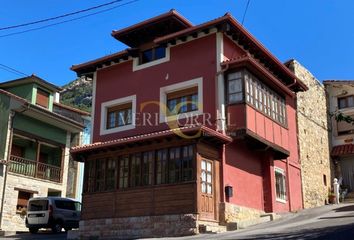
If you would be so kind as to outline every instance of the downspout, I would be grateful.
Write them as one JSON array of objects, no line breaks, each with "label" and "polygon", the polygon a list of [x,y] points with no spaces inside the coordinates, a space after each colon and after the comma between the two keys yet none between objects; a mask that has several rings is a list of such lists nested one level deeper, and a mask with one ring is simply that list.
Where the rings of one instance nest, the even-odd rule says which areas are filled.
[{"label": "downspout", "polygon": [[[225,202],[224,180],[224,173],[225,159],[226,149],[225,144],[223,144],[222,149],[222,160],[220,176],[221,184],[221,197],[220,202]],[[221,114],[220,119],[216,119],[216,123],[217,122],[220,120],[221,120],[222,132],[224,134],[226,133],[225,129],[226,123],[226,118],[225,114],[226,110],[225,109],[225,105],[223,105],[223,108]],[[216,83],[218,80],[218,76],[222,74],[228,70],[229,68],[229,63],[228,65],[227,63],[225,68],[221,68],[221,70],[216,73]],[[226,89],[222,90],[225,91],[225,90]]]},{"label": "downspout", "polygon": [[[5,198],[6,188],[8,171],[8,167],[10,160],[13,137],[13,129],[14,119],[17,112],[15,111],[17,110],[12,110],[10,114],[9,122],[8,126],[10,126],[9,139],[9,144],[7,154],[6,164],[4,164],[5,170],[4,180],[3,184],[2,195],[0,213],[0,231],[2,228],[3,213]],[[31,107],[29,106],[31,105],[27,104],[26,108],[19,111],[18,113],[22,113],[26,111]]]}]

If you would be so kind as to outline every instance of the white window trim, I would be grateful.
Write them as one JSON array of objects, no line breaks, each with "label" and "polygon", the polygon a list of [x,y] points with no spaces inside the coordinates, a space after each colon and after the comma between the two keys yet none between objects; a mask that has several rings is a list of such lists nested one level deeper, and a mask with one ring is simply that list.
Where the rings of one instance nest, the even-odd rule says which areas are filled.
[{"label": "white window trim", "polygon": [[[275,191],[276,201],[279,202],[283,203],[287,203],[287,192],[286,183],[287,185],[286,180],[286,175],[284,170],[280,168],[276,167],[274,167],[274,171],[275,183]],[[283,175],[285,178],[285,199],[282,199],[277,197],[276,188],[276,178],[275,173],[279,173]]]},{"label": "white window trim", "polygon": [[[203,78],[201,77],[190,80],[167,86],[160,88],[160,123],[163,123],[171,121],[175,121],[177,116],[177,119],[183,119],[192,117],[203,114]],[[166,106],[167,109],[167,94],[170,93],[190,88],[197,86],[198,88],[198,110],[190,112],[180,114],[172,116],[165,116],[164,109],[162,106]]]},{"label": "white window trim", "polygon": [[162,58],[148,62],[143,64],[139,64],[139,57],[137,57],[133,58],[133,72],[143,69],[160,64],[166,62],[170,61],[170,46],[168,46],[167,48],[166,46],[165,56],[166,57]]},{"label": "white window trim", "polygon": [[[101,114],[100,131],[100,135],[104,135],[108,134],[115,133],[132,129],[134,129],[136,124],[135,116],[136,114],[136,95],[133,95],[129,96],[113,100],[101,103]],[[132,123],[128,125],[121,126],[109,129],[106,128],[107,118],[107,112],[108,108],[118,105],[125,104],[127,103],[132,103]]]}]

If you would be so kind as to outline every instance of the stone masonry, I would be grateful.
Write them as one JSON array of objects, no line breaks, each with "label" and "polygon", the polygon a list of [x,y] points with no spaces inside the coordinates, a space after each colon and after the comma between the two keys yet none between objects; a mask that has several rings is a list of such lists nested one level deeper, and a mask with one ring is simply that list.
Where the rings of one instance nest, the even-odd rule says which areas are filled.
[{"label": "stone masonry", "polygon": [[297,93],[297,111],[298,133],[298,137],[300,157],[302,172],[302,178],[303,198],[304,208],[309,208],[323,205],[327,202],[329,189],[331,186],[332,175],[331,171],[332,163],[330,159],[329,147],[329,130],[328,126],[329,118],[326,101],[326,94],[324,86],[303,66],[295,60],[285,63],[295,74],[299,79],[305,83],[309,90],[305,92],[301,92]]},{"label": "stone masonry", "polygon": [[126,239],[152,237],[158,237],[162,236],[166,237],[171,236],[180,236],[198,234],[197,221],[197,214],[179,214],[176,215],[146,216],[102,219],[84,220],[80,221],[80,225],[79,229],[80,233],[80,239]]}]

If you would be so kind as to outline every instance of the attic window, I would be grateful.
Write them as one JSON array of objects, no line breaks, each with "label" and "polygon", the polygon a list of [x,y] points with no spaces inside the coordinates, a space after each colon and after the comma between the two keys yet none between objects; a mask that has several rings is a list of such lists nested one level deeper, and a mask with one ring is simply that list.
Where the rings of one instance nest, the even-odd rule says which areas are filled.
[{"label": "attic window", "polygon": [[152,48],[141,52],[140,57],[140,64],[144,64],[152,61],[164,58],[166,55],[166,48],[161,46],[153,48]]},{"label": "attic window", "polygon": [[48,108],[49,104],[49,93],[40,89],[37,89],[36,104],[43,107]]}]

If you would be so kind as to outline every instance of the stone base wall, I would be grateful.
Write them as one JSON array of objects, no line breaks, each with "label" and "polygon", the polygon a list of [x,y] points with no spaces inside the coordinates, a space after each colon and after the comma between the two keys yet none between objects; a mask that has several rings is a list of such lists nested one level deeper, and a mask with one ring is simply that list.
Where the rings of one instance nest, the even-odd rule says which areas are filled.
[{"label": "stone base wall", "polygon": [[197,214],[179,214],[175,215],[149,216],[118,218],[100,219],[84,220],[80,221],[80,226],[79,231],[80,239],[129,239],[136,238],[181,236],[198,234],[197,218]]},{"label": "stone base wall", "polygon": [[26,231],[28,230],[25,225],[25,216],[20,214],[16,209],[18,200],[19,189],[25,191],[34,192],[33,197],[43,197],[48,195],[48,189],[57,190],[62,192],[62,196],[66,195],[65,194],[65,187],[61,186],[63,185],[44,180],[41,180],[12,173],[8,173],[5,195],[3,215],[2,224],[2,230],[9,231]]},{"label": "stone base wall", "polygon": [[235,223],[245,221],[249,221],[257,219],[259,219],[261,215],[265,213],[264,211],[259,210],[251,208],[249,208],[225,202],[223,202],[219,204],[220,217],[220,223],[221,225],[225,225],[229,223]]}]

